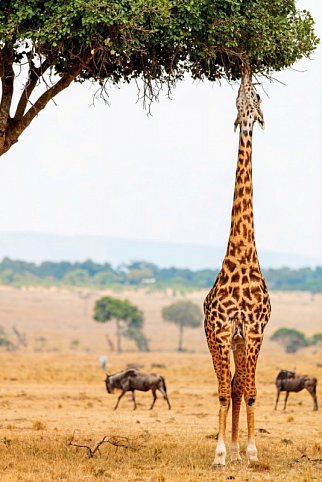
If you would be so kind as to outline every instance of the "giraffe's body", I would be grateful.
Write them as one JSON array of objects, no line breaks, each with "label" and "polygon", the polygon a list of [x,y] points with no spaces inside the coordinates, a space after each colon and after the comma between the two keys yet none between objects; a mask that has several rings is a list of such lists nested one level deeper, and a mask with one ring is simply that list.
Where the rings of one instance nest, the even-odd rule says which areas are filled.
[{"label": "giraffe's body", "polygon": [[[213,466],[225,465],[226,450],[225,441],[226,419],[230,403],[232,399],[232,426],[231,461],[240,460],[238,438],[239,415],[241,402],[244,396],[247,411],[248,433],[247,454],[249,461],[257,461],[257,452],[254,435],[254,405],[256,396],[255,377],[256,364],[263,336],[263,332],[270,315],[270,302],[265,282],[261,272],[256,250],[254,233],[252,195],[252,167],[251,162],[253,125],[257,120],[263,128],[264,123],[262,113],[259,106],[259,99],[252,84],[250,68],[245,67],[242,72],[242,80],[237,99],[238,115],[235,124],[240,126],[239,148],[230,234],[227,250],[221,270],[218,275],[215,284],[206,297],[204,305],[205,313],[205,331],[219,385],[219,398],[220,404],[218,442]],[[232,382],[230,374],[230,350],[234,352],[235,372]]]}]

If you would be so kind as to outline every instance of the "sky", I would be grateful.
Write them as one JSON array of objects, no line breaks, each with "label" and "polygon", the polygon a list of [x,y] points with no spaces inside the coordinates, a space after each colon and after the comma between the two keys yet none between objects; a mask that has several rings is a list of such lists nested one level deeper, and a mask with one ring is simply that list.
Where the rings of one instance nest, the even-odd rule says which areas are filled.
[{"label": "sky", "polygon": [[[233,125],[236,115],[235,101],[239,85],[193,82],[188,78],[177,86],[169,100],[164,93],[152,107],[152,116],[148,116],[137,96],[136,85],[111,88],[109,107],[100,101],[91,102],[95,90],[88,85],[74,85],[62,93],[40,114],[6,155],[0,158],[0,232],[31,232],[70,235],[96,235],[117,238],[184,243],[212,246],[226,246],[228,240],[239,134],[234,132]],[[264,132],[255,124],[253,153],[255,234],[258,251],[265,250],[305,255],[322,262],[322,46],[318,46],[311,60],[303,60],[290,69],[274,76],[281,82],[271,83],[265,80],[257,89],[261,97],[266,126]],[[297,6],[311,12],[316,21],[316,33],[322,38],[322,3],[312,0],[301,0]]]}]

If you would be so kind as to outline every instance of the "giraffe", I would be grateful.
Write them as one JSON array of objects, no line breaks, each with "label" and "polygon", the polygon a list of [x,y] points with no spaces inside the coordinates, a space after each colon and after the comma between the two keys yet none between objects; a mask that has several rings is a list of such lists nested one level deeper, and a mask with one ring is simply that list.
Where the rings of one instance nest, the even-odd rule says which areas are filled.
[{"label": "giraffe", "polygon": [[[243,65],[241,69],[241,82],[236,103],[238,113],[234,126],[240,126],[238,157],[229,241],[223,263],[214,285],[206,297],[204,304],[205,318],[205,332],[219,386],[218,391],[220,405],[219,414],[219,431],[213,467],[225,466],[226,456],[225,435],[227,414],[232,400],[232,432],[230,454],[232,462],[241,460],[238,440],[240,407],[243,396],[246,404],[248,432],[247,455],[249,463],[258,461],[255,441],[254,416],[254,406],[256,398],[255,373],[257,360],[262,342],[264,329],[269,319],[271,309],[268,291],[260,267],[255,244],[253,214],[252,164],[252,136],[253,126],[256,121],[264,129],[264,121],[260,106],[260,100],[252,83],[252,74],[249,65]],[[232,381],[230,374],[230,350],[234,355],[235,371]]]}]

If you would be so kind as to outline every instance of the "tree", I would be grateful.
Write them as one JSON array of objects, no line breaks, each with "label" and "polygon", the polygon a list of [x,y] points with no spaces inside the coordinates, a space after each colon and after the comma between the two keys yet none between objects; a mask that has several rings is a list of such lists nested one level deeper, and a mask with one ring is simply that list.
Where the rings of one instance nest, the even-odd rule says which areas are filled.
[{"label": "tree", "polygon": [[315,334],[309,339],[308,343],[311,345],[322,345],[322,333],[320,332]]},{"label": "tree", "polygon": [[162,309],[162,316],[164,320],[174,323],[179,326],[179,334],[178,351],[184,351],[183,346],[183,332],[185,327],[195,328],[200,326],[202,322],[202,313],[198,305],[190,301],[179,301]]},{"label": "tree", "polygon": [[106,296],[96,301],[94,309],[94,320],[101,322],[109,321],[114,319],[116,323],[117,352],[122,352],[122,336],[123,336],[133,339],[136,343],[139,349],[144,348],[143,351],[148,351],[148,343],[142,331],[143,324],[144,320],[142,312],[134,305],[127,300],[121,300]]},{"label": "tree", "polygon": [[76,269],[68,272],[65,276],[63,280],[65,284],[75,286],[85,286],[89,284],[89,279],[87,271],[83,269]]},{"label": "tree", "polygon": [[143,284],[147,280],[154,280],[155,275],[157,268],[157,266],[151,263],[142,261],[135,261],[128,265],[123,265],[123,267],[126,271],[126,282],[131,285],[139,285]]},{"label": "tree", "polygon": [[148,340],[146,336],[143,332],[141,327],[136,326],[136,324],[130,322],[127,327],[126,332],[125,330],[124,336],[132,340],[136,343],[138,350],[142,352],[150,352]]},{"label": "tree", "polygon": [[0,7],[0,67],[1,89],[0,118],[0,155],[7,152],[33,120],[49,102],[74,81],[81,82],[87,80],[98,83],[98,95],[106,99],[108,83],[117,84],[143,79],[143,98],[149,102],[158,95],[160,88],[166,84],[170,90],[188,71],[194,79],[207,79],[214,81],[222,79],[235,80],[240,77],[240,66],[245,63],[250,65],[254,74],[270,75],[274,71],[282,70],[304,56],[309,56],[318,44],[318,40],[313,31],[314,21],[307,11],[297,11],[294,0],[197,0],[65,0],[2,0]]},{"label": "tree", "polygon": [[305,334],[295,329],[291,329],[283,327],[274,332],[270,339],[279,342],[285,349],[286,353],[292,353],[296,352],[301,348],[309,346],[321,344],[322,342],[322,333],[315,333],[312,337],[306,338]]},{"label": "tree", "polygon": [[282,345],[287,353],[294,353],[298,351],[302,347],[308,346],[308,341],[303,333],[295,329],[291,329],[283,327],[274,332],[270,339],[276,341]]},{"label": "tree", "polygon": [[16,348],[14,344],[10,339],[7,334],[5,330],[1,325],[0,327],[0,348],[3,347],[7,350],[5,351],[12,351]]}]

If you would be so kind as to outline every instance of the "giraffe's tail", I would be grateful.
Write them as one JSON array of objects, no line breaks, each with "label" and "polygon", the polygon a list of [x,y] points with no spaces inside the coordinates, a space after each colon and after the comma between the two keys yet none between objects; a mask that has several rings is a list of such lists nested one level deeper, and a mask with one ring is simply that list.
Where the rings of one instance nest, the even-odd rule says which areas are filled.
[{"label": "giraffe's tail", "polygon": [[244,395],[245,388],[246,384],[246,379],[245,375],[246,367],[245,365],[241,366],[235,367],[235,372],[232,378],[231,379],[231,388],[232,394],[235,393],[239,393],[240,395]]},{"label": "giraffe's tail", "polygon": [[231,341],[235,368],[234,375],[231,380],[231,384],[232,392],[236,392],[244,395],[246,376],[246,340],[245,325],[240,319],[236,318],[233,322],[232,336]]},{"label": "giraffe's tail", "polygon": [[239,317],[235,317],[232,322],[231,339],[231,344],[232,350],[235,350],[236,346],[237,345],[242,344],[246,344],[246,339],[245,324]]}]

